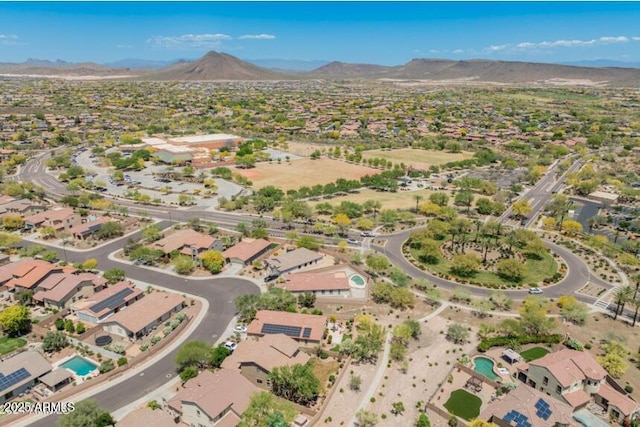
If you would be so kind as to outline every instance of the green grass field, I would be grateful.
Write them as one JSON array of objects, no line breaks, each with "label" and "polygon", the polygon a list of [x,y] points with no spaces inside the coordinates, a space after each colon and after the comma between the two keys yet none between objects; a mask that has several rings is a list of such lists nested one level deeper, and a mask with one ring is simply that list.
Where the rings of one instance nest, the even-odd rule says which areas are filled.
[{"label": "green grass field", "polygon": [[21,338],[0,337],[0,354],[4,355],[10,353],[15,350],[26,345],[27,341]]},{"label": "green grass field", "polygon": [[482,403],[482,400],[478,397],[462,389],[453,391],[444,406],[447,410],[457,416],[469,421],[478,417]]},{"label": "green grass field", "polygon": [[[526,271],[526,276],[518,283],[509,283],[492,271],[486,271],[480,270],[470,278],[461,278],[475,284],[489,287],[498,288],[504,285],[512,287],[516,287],[525,286],[529,284],[536,284],[552,277],[557,273],[558,265],[550,253],[546,253],[539,259],[528,258],[525,263]],[[451,261],[442,256],[437,264],[424,264],[427,270],[456,277],[451,271]],[[410,249],[412,255],[417,261],[419,251],[418,249]]]},{"label": "green grass field", "polygon": [[528,362],[542,358],[544,356],[550,352],[546,349],[541,347],[533,347],[531,348],[520,353],[520,354],[524,359],[527,363]]},{"label": "green grass field", "polygon": [[404,163],[408,166],[413,166],[419,169],[427,169],[433,165],[439,165],[450,162],[471,158],[473,154],[468,152],[454,153],[437,150],[424,150],[420,149],[402,148],[404,149],[384,150],[371,150],[363,152],[363,158],[367,159],[376,157],[385,159],[391,161],[395,164]]}]

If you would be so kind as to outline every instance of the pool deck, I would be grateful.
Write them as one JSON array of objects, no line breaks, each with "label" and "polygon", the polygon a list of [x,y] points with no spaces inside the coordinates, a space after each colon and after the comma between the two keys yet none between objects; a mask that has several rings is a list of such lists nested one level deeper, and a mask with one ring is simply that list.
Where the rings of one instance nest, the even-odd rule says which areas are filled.
[{"label": "pool deck", "polygon": [[[74,373],[74,379],[78,384],[84,382],[87,378],[99,376],[99,368],[100,364],[96,361],[88,357],[76,353],[60,360],[53,365],[53,368],[61,368],[66,369]],[[94,370],[87,374],[82,376],[78,374],[71,369],[61,366],[65,363],[77,357],[84,359],[97,366]]]}]

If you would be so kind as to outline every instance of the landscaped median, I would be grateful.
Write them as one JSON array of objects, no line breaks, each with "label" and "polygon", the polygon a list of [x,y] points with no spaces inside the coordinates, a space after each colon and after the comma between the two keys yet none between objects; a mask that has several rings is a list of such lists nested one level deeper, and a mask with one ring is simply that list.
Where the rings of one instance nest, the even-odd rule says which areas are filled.
[{"label": "landscaped median", "polygon": [[563,263],[559,266],[555,258],[537,234],[527,229],[517,229],[506,232],[500,224],[487,223],[474,225],[469,220],[457,219],[447,222],[437,219],[432,219],[426,228],[414,231],[403,247],[403,255],[417,267],[448,280],[497,289],[518,288],[527,285],[532,287],[554,283],[562,279],[567,270]]}]

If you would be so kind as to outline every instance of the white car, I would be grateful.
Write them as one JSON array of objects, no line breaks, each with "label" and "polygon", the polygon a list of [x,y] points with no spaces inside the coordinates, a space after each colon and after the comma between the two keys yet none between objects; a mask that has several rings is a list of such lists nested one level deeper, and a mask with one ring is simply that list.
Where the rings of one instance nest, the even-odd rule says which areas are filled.
[{"label": "white car", "polygon": [[237,343],[231,341],[227,341],[222,344],[225,348],[226,348],[231,352],[232,352],[236,349],[237,345]]},{"label": "white car", "polygon": [[362,231],[360,234],[361,237],[375,237],[375,234],[369,231]]},{"label": "white car", "polygon": [[236,325],[233,330],[234,332],[241,333],[246,333],[247,331],[247,327],[242,325]]},{"label": "white car", "polygon": [[530,289],[529,289],[528,293],[531,294],[543,294],[543,290],[537,287],[535,287]]},{"label": "white car", "polygon": [[348,244],[354,245],[358,245],[359,244],[358,240],[351,238],[350,238],[346,240]]}]

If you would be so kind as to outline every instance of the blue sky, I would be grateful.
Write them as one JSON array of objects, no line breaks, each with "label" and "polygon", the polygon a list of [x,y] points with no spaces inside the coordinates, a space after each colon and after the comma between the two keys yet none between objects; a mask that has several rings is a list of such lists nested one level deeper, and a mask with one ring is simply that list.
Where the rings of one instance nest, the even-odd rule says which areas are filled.
[{"label": "blue sky", "polygon": [[211,49],[247,59],[276,58],[306,60],[323,60],[394,65],[422,57],[463,59],[479,58],[544,62],[561,62],[602,59],[635,62],[640,61],[640,3],[582,2],[550,2],[530,3],[508,2],[448,2],[440,3],[418,2],[180,2],[127,2],[11,3],[1,2],[0,7],[0,62],[20,62],[30,58],[56,60],[106,62],[127,58],[162,60],[199,57]]}]

